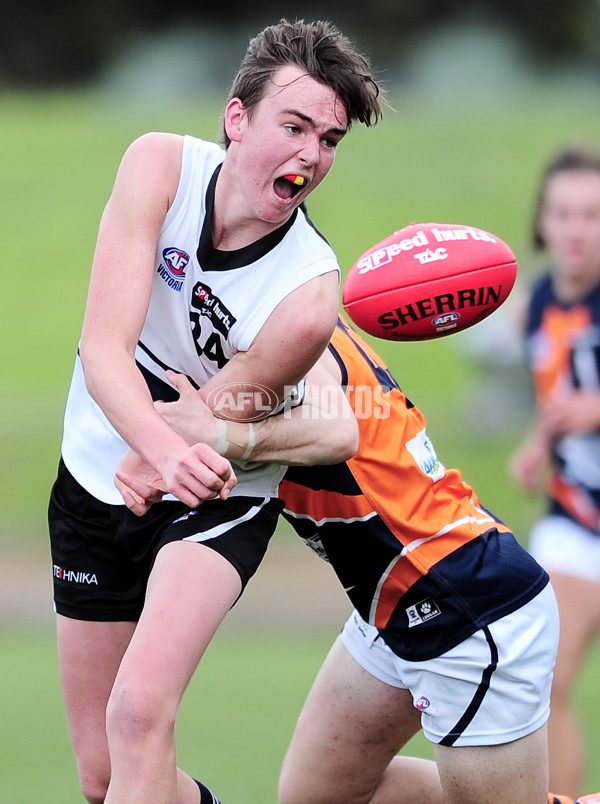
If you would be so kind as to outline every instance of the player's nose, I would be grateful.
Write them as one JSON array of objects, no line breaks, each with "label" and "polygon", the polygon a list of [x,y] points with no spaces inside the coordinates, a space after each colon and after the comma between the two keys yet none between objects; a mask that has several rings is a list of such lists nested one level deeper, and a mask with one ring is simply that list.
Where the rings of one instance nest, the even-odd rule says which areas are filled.
[{"label": "player's nose", "polygon": [[314,165],[318,163],[320,156],[320,141],[318,136],[311,135],[304,140],[302,147],[298,155],[302,162],[307,165]]}]

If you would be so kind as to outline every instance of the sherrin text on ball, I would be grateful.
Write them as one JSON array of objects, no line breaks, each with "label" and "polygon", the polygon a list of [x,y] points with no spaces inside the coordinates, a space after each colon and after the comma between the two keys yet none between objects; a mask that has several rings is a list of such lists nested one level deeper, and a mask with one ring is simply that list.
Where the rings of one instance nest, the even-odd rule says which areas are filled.
[{"label": "sherrin text on ball", "polygon": [[389,340],[424,340],[444,336],[467,328],[488,316],[506,300],[514,285],[517,273],[517,261],[510,247],[497,236],[475,227],[455,224],[423,223],[405,226],[364,253],[350,270],[343,287],[343,305],[346,312],[359,327],[368,333]]}]

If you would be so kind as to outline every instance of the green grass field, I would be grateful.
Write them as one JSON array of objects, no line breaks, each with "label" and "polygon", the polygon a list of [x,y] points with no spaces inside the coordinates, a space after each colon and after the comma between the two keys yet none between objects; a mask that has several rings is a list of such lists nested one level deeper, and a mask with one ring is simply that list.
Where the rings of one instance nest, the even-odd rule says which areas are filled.
[{"label": "green grass field", "polygon": [[[97,225],[122,153],[133,137],[152,129],[194,133],[212,139],[217,135],[220,106],[212,100],[148,107],[92,95],[0,95],[0,235],[3,283],[0,298],[0,499],[0,542],[45,546],[45,506],[58,458],[62,410],[79,333]],[[520,259],[523,284],[533,272],[527,244],[530,207],[542,161],[564,140],[583,137],[600,142],[600,119],[589,95],[525,89],[509,97],[433,100],[406,94],[393,98],[395,109],[375,131],[355,130],[340,147],[336,167],[310,203],[311,217],[332,243],[345,269],[375,242],[414,219],[472,224],[495,232],[510,243]],[[216,638],[185,701],[180,728],[181,763],[213,784],[225,801],[241,804],[273,801],[279,762],[304,695],[333,635],[282,634],[259,630],[245,634],[223,633]],[[430,432],[443,463],[460,466],[483,500],[524,537],[540,509],[539,501],[526,500],[509,485],[506,461],[525,423],[524,410],[520,426],[486,438],[477,426],[478,414],[468,407],[465,384],[472,388],[487,377],[486,365],[472,363],[453,339],[410,345],[376,343],[404,388],[428,416]],[[66,804],[79,800],[57,680],[53,634],[46,631],[5,629],[0,630],[0,802],[30,804],[34,801]],[[600,756],[600,700],[594,673],[600,659],[597,650],[586,665],[578,692],[591,758]],[[591,761],[587,787],[600,790],[600,769]],[[428,752],[420,741],[415,750]]]},{"label": "green grass field", "polygon": [[[314,675],[329,646],[332,635],[283,634],[261,631],[254,633],[225,632],[217,635],[188,691],[182,707],[178,732],[180,766],[211,784],[223,801],[238,804],[274,803],[278,771],[298,713]],[[0,689],[0,800],[5,804],[76,804],[81,801],[60,697],[53,635],[49,632],[0,630],[0,667],[2,682]],[[600,648],[595,648],[582,674],[578,695],[589,756],[588,791],[600,789],[600,773],[597,766],[598,736],[597,666],[600,661]],[[431,749],[419,734],[403,752],[431,758]]]}]

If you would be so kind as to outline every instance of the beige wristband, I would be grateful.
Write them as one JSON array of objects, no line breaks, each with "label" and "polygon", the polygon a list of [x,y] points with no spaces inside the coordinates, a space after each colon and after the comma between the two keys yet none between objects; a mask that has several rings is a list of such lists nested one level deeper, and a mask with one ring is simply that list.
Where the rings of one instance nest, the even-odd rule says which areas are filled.
[{"label": "beige wristband", "polygon": [[217,440],[214,448],[217,453],[224,456],[227,454],[230,444],[229,440],[227,438],[227,426],[224,420],[217,418],[216,419]]},{"label": "beige wristband", "polygon": [[255,447],[256,443],[256,434],[254,425],[251,421],[248,424],[249,429],[248,434],[248,443],[240,459],[244,461],[248,461]]}]

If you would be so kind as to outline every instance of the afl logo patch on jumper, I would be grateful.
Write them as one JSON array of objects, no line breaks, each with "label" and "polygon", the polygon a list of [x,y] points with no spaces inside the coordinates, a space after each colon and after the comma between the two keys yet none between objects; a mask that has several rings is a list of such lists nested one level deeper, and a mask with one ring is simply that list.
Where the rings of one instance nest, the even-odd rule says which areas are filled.
[{"label": "afl logo patch on jumper", "polygon": [[182,289],[185,276],[185,272],[190,259],[189,255],[184,251],[174,247],[163,249],[162,256],[162,261],[158,267],[157,272],[170,288],[178,292]]}]

